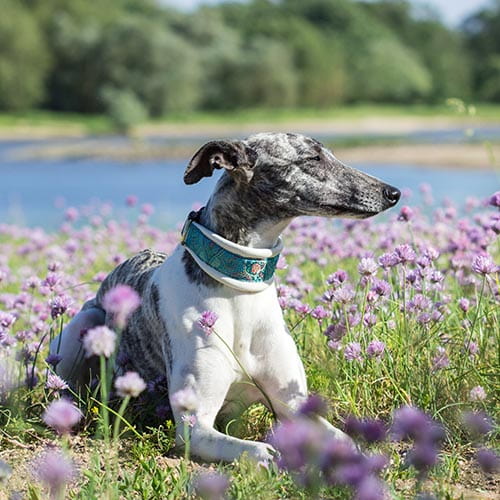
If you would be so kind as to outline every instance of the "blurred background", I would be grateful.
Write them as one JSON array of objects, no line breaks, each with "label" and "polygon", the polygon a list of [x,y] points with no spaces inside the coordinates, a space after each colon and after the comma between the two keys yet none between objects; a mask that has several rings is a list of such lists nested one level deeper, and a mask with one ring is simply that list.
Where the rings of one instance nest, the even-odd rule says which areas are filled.
[{"label": "blurred background", "polygon": [[500,0],[427,1],[385,0],[251,0],[238,2],[153,0],[1,0],[0,42],[0,222],[56,227],[67,207],[108,202],[124,207],[126,195],[136,195],[141,203],[154,203],[156,223],[169,227],[181,220],[195,201],[204,201],[213,187],[213,179],[191,188],[182,186],[182,170],[193,152],[206,140],[221,137],[242,137],[261,130],[284,130],[311,134],[330,146],[342,160],[416,193],[433,191],[436,198],[462,203],[469,197],[483,198],[500,186],[495,168],[500,152]]}]

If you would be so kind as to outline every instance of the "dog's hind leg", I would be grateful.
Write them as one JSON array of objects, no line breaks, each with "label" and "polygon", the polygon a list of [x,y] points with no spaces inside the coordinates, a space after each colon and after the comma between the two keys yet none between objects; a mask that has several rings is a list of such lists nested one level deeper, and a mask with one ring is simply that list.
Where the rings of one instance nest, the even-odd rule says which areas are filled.
[{"label": "dog's hind leg", "polygon": [[83,333],[87,330],[105,323],[105,311],[96,305],[94,298],[84,304],[82,308],[66,326],[58,336],[53,339],[50,345],[50,354],[59,355],[61,359],[56,368],[56,373],[60,376],[75,390],[80,390],[90,383],[91,373],[96,373],[95,359],[86,359],[81,337]]}]

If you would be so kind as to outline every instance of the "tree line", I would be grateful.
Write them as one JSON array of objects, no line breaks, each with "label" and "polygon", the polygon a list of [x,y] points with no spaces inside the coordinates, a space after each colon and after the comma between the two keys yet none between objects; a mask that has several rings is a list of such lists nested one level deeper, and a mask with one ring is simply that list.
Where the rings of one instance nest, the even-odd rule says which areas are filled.
[{"label": "tree line", "polygon": [[444,25],[433,11],[421,8],[417,13],[407,0],[354,1],[350,0],[252,0],[201,7],[192,12],[180,12],[153,0],[3,0],[0,20],[0,110],[23,110],[37,108],[88,113],[111,112],[156,117],[202,109],[225,110],[253,107],[328,107],[351,102],[434,103],[451,96],[482,101],[500,101],[500,0],[473,14],[456,31]]}]

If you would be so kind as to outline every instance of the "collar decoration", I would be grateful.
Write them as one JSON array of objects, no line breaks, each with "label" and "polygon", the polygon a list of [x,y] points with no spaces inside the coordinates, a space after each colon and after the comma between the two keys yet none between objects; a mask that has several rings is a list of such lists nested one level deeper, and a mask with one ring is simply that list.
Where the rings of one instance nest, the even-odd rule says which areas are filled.
[{"label": "collar decoration", "polygon": [[224,238],[198,223],[200,212],[190,212],[182,230],[182,244],[191,255],[204,272],[216,280],[225,285],[238,290],[248,292],[257,292],[265,289],[273,282],[275,270],[283,245],[280,237],[277,242],[272,248],[253,248],[240,245]]}]

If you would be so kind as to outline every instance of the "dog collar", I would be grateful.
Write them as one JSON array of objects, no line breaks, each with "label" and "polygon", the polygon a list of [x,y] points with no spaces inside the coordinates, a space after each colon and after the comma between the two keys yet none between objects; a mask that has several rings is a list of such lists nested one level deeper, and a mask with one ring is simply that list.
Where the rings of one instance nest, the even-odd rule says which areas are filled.
[{"label": "dog collar", "polygon": [[237,244],[222,237],[197,222],[200,212],[191,212],[186,220],[182,232],[182,238],[181,243],[190,254],[201,269],[207,274],[220,283],[240,291],[251,292],[259,292],[268,287],[274,281],[274,274],[279,256],[283,246],[281,237],[272,248],[252,248]]}]

